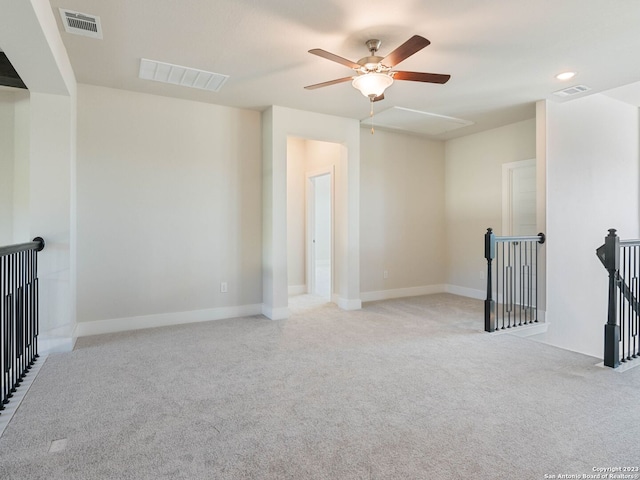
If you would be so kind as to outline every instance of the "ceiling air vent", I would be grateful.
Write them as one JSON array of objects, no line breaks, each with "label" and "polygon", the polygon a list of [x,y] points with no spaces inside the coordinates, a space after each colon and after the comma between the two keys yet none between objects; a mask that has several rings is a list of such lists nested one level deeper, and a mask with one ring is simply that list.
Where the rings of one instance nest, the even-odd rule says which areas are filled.
[{"label": "ceiling air vent", "polygon": [[146,59],[142,58],[140,63],[139,78],[188,87],[218,92],[229,77],[225,75],[172,64]]},{"label": "ceiling air vent", "polygon": [[100,18],[97,16],[60,8],[59,10],[64,27],[66,32],[73,34],[91,37],[92,38],[103,39]]},{"label": "ceiling air vent", "polygon": [[591,90],[591,88],[587,86],[583,85],[576,85],[571,87],[570,87],[554,92],[554,94],[560,97],[567,97],[579,94]]}]

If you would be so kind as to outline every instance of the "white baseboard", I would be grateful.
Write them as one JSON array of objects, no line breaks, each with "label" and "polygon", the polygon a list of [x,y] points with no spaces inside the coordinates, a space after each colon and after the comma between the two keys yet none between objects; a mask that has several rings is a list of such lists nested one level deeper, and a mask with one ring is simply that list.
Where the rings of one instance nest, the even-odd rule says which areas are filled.
[{"label": "white baseboard", "polygon": [[79,322],[76,327],[76,336],[80,337],[85,336],[157,327],[209,321],[253,315],[258,315],[262,313],[262,306],[261,304],[224,307],[183,312],[166,313],[86,322]]},{"label": "white baseboard", "polygon": [[547,332],[549,327],[549,323],[540,322],[520,326],[502,330],[502,329],[497,330],[490,335],[498,335],[507,334],[522,337],[528,337],[543,334]]},{"label": "white baseboard", "polygon": [[337,304],[339,308],[350,311],[351,310],[360,310],[362,307],[362,299],[347,299],[340,297],[336,297],[334,296],[332,300]]},{"label": "white baseboard", "polygon": [[361,292],[361,298],[363,302],[377,301],[389,299],[424,295],[437,293],[441,293],[445,291],[445,285],[429,285],[425,286],[411,287],[379,291]]},{"label": "white baseboard", "polygon": [[486,300],[486,291],[453,285],[447,284],[445,287],[445,292],[461,296],[482,300]]},{"label": "white baseboard", "polygon": [[38,337],[38,354],[41,356],[45,356],[54,353],[62,353],[71,352],[75,345],[76,337],[54,337],[40,334]]},{"label": "white baseboard", "polygon": [[265,316],[271,320],[283,320],[289,318],[289,311],[288,307],[282,307],[274,308],[270,306],[262,304],[261,309],[261,313]]},{"label": "white baseboard", "polygon": [[297,295],[306,294],[307,292],[307,285],[290,285],[292,286],[288,286],[288,295]]},{"label": "white baseboard", "polygon": [[67,324],[53,328],[46,328],[41,327],[38,337],[38,352],[41,356],[53,353],[63,353],[72,351],[75,345],[76,337],[75,331],[78,325]]}]

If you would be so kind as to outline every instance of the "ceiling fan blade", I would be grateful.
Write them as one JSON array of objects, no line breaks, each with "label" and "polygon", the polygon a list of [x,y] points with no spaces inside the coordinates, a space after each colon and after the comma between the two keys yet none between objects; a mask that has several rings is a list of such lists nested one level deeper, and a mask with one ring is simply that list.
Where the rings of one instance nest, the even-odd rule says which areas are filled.
[{"label": "ceiling fan blade", "polygon": [[352,77],[346,77],[338,79],[337,79],[320,83],[312,85],[306,86],[303,88],[310,90],[319,88],[345,82],[350,81],[354,78]]},{"label": "ceiling fan blade", "polygon": [[308,52],[321,57],[341,64],[353,69],[360,69],[361,67],[360,65],[349,60],[344,58],[321,49],[313,49]]},{"label": "ceiling fan blade", "polygon": [[392,72],[394,80],[403,80],[423,82],[440,84],[444,84],[449,80],[451,76],[446,74],[440,74],[417,72],[400,71]]},{"label": "ceiling fan blade", "polygon": [[380,101],[384,99],[385,97],[384,98],[384,93],[374,98],[373,101],[374,102]]},{"label": "ceiling fan blade", "polygon": [[410,56],[429,45],[430,41],[425,38],[418,35],[415,35],[386,56],[381,62],[384,65],[388,67],[392,67],[398,64]]}]

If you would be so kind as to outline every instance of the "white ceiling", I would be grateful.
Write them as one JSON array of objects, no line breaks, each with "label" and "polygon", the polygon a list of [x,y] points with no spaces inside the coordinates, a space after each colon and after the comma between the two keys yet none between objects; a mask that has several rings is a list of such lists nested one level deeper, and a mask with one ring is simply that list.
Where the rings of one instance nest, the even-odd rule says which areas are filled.
[{"label": "white ceiling", "polygon": [[[364,42],[370,38],[382,39],[382,57],[416,33],[429,39],[432,44],[400,64],[398,69],[452,74],[451,80],[445,86],[397,80],[374,107],[379,111],[395,107],[462,119],[475,125],[430,136],[434,138],[450,138],[534,117],[534,102],[545,98],[562,102],[552,92],[580,83],[592,88],[588,95],[640,81],[640,32],[640,2],[634,0],[422,0],[324,0],[50,0],[78,82],[257,110],[276,105],[360,119],[368,116],[369,102],[347,82],[316,90],[304,90],[304,86],[351,75],[350,69],[306,52],[318,47],[354,61],[368,54]],[[231,76],[219,93],[138,79],[141,57]],[[104,40],[71,35],[61,27],[58,7],[100,16]],[[560,83],[553,76],[568,69],[579,72],[576,79]]]}]

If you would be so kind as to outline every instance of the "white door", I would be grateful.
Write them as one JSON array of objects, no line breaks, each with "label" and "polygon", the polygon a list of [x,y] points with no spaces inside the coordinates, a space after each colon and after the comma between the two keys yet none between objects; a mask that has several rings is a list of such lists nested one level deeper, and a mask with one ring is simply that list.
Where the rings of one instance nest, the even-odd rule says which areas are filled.
[{"label": "white door", "polygon": [[331,172],[316,174],[308,174],[308,183],[307,196],[308,203],[307,210],[307,231],[308,235],[307,248],[308,285],[309,293],[323,297],[330,300],[331,296],[332,272],[332,190],[332,176]]},{"label": "white door", "polygon": [[[534,159],[503,164],[503,225],[502,236],[522,236],[537,235],[536,206],[536,164]],[[531,307],[536,294],[536,273],[530,264],[534,253],[523,248],[523,242],[508,243],[510,250],[504,252],[505,256],[502,260],[506,268],[505,275],[509,276],[508,289],[512,289],[509,301],[521,306]],[[526,293],[531,285],[530,294]]]},{"label": "white door", "polygon": [[526,160],[518,162],[514,162],[503,165],[503,228],[502,235],[508,236],[533,235],[537,235],[536,210],[536,167],[535,160]]}]

